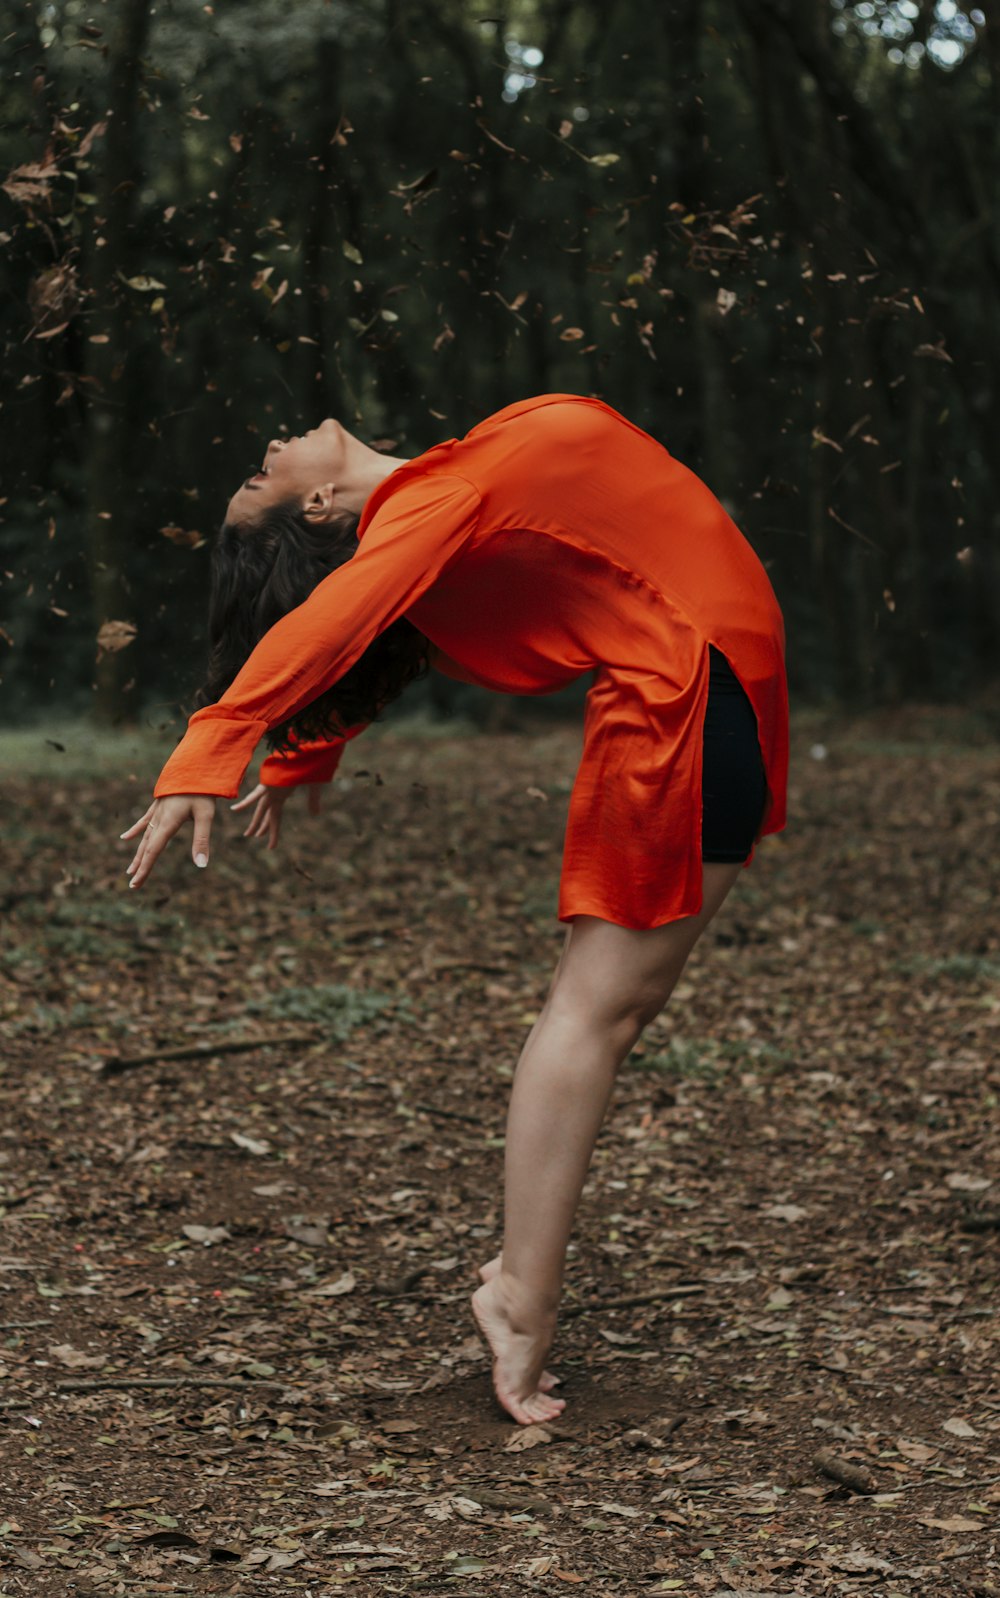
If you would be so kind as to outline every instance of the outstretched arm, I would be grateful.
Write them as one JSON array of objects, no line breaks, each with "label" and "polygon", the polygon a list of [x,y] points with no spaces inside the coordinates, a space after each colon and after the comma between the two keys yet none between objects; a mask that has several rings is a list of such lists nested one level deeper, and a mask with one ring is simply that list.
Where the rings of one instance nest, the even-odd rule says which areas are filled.
[{"label": "outstretched arm", "polygon": [[155,786],[155,799],[184,799],[183,811],[172,805],[162,827],[155,806],[128,833],[132,837],[142,825],[152,833],[133,861],[132,886],[141,886],[168,840],[193,814],[193,801],[214,796],[235,798],[257,742],[267,729],[292,717],[342,677],[373,639],[408,609],[458,557],[476,533],[480,497],[471,485],[459,477],[427,476],[406,481],[375,514],[362,537],[358,553],[319,584],[306,601],[269,629],[221,700],[197,712]]},{"label": "outstretched arm", "polygon": [[331,780],[339,765],[346,743],[363,731],[369,723],[361,723],[347,731],[343,737],[330,739],[300,740],[292,736],[292,748],[269,755],[261,765],[258,784],[244,798],[230,806],[232,811],[239,812],[254,807],[243,836],[249,839],[266,837],[268,849],[275,849],[279,840],[284,804],[296,787],[306,787],[309,814],[316,815],[320,811],[322,790]]}]

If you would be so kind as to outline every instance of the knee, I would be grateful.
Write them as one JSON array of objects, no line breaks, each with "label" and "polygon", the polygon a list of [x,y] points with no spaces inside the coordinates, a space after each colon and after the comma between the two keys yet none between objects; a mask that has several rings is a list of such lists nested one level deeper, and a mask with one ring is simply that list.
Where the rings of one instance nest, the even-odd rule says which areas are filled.
[{"label": "knee", "polygon": [[555,1018],[607,1035],[626,1053],[637,1042],[645,1028],[662,1010],[665,1000],[662,993],[639,989],[609,994],[598,989],[581,987],[571,981],[555,981],[547,1002],[547,1007]]}]

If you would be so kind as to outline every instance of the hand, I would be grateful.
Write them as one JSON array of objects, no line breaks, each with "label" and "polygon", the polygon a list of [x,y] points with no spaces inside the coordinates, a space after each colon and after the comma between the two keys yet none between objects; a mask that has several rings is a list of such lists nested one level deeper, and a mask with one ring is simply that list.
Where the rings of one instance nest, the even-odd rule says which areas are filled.
[{"label": "hand", "polygon": [[151,872],[156,861],[169,841],[190,818],[194,824],[192,857],[196,866],[204,868],[208,865],[210,838],[216,803],[215,797],[203,795],[175,795],[154,800],[142,817],[120,836],[124,839],[131,839],[141,832],[142,836],[131,864],[126,868],[132,889],[141,886]]},{"label": "hand", "polygon": [[[270,787],[259,783],[248,795],[230,807],[234,812],[243,810],[252,805],[256,807],[248,825],[243,834],[245,838],[268,837],[268,850],[276,848],[280,832],[284,804],[295,788],[287,787]],[[320,811],[321,795],[324,784],[307,784],[309,813],[316,816]]]}]

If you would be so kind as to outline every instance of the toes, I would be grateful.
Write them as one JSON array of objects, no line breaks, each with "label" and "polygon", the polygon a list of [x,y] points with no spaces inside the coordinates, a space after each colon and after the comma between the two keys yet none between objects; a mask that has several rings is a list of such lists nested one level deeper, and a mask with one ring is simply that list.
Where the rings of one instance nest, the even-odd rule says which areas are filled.
[{"label": "toes", "polygon": [[523,1400],[510,1393],[503,1392],[497,1386],[496,1395],[503,1408],[520,1424],[535,1424],[556,1419],[565,1408],[565,1400],[548,1398],[540,1389]]}]

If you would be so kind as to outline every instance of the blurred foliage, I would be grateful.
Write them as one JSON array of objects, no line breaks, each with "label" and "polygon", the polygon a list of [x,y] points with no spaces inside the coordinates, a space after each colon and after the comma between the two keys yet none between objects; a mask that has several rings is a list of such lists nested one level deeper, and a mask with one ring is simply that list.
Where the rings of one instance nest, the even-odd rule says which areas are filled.
[{"label": "blurred foliage", "polygon": [[[1000,26],[947,0],[685,0],[650,8],[629,0],[525,0],[474,9],[456,0],[159,0],[14,0],[0,40],[4,101],[0,140],[0,275],[5,377],[0,434],[0,564],[4,569],[3,676],[6,719],[96,702],[104,719],[175,719],[200,675],[208,542],[230,492],[270,438],[336,415],[368,441],[414,454],[520,396],[545,391],[596,393],[646,428],[709,482],[764,558],[787,614],[792,688],[813,698],[961,694],[994,665],[998,618],[997,357],[1000,352]],[[436,708],[482,716],[487,695],[437,680],[410,692]],[[106,621],[131,621],[138,634],[119,633],[99,652],[96,635]]]}]

